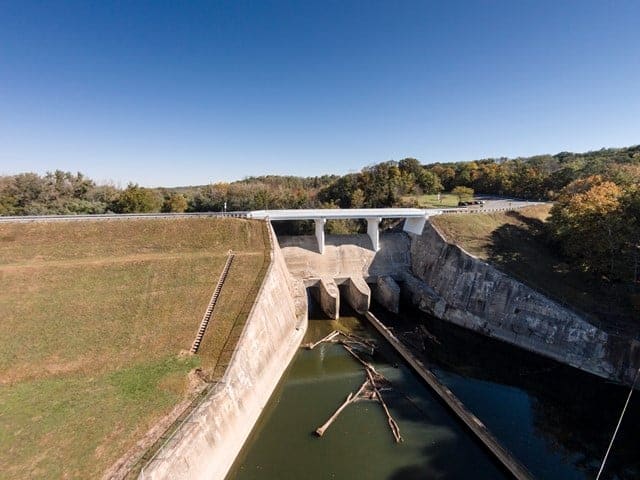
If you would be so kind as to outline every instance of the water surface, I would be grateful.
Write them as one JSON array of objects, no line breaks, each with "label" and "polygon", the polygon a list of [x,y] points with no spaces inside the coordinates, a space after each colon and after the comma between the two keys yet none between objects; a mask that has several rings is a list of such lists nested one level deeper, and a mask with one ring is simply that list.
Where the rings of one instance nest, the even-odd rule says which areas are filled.
[{"label": "water surface", "polygon": [[[248,479],[425,479],[494,479],[509,478],[464,427],[366,322],[353,317],[343,317],[337,322],[324,319],[311,319],[305,342],[318,340],[337,327],[375,339],[380,347],[371,359],[377,370],[392,382],[393,389],[383,395],[399,426],[405,442],[396,445],[380,405],[374,402],[360,402],[348,407],[320,439],[312,433],[329,418],[350,392],[355,392],[365,379],[363,368],[338,344],[324,344],[311,351],[300,349],[227,478]],[[435,373],[492,431],[499,440],[539,479],[592,479],[595,474],[627,391],[597,378],[429,318],[425,323],[433,337],[425,342],[424,359],[432,365]],[[637,404],[633,400],[604,478],[639,479],[640,451],[634,429],[640,420]],[[399,332],[410,331],[425,317],[415,318],[412,313],[397,317],[375,312]]]}]

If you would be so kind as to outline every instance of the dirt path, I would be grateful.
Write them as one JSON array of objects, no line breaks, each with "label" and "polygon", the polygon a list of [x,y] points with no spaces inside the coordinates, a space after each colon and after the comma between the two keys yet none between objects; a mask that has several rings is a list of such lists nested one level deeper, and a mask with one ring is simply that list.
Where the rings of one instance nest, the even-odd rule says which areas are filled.
[{"label": "dirt path", "polygon": [[[96,266],[123,263],[170,260],[204,258],[226,258],[227,252],[216,253],[200,251],[196,252],[172,253],[171,254],[161,253],[147,253],[109,257],[91,257],[75,259],[55,260],[45,260],[39,259],[31,261],[18,263],[0,265],[0,272],[10,272],[33,268],[86,266],[89,265]],[[263,252],[241,252],[236,254],[236,257],[242,257],[263,255]]]}]

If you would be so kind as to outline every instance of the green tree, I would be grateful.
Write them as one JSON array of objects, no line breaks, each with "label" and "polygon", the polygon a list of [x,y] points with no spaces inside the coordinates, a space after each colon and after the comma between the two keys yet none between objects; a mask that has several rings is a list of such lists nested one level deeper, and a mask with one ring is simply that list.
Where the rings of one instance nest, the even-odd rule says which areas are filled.
[{"label": "green tree", "polygon": [[454,188],[453,189],[451,193],[457,196],[459,200],[459,201],[463,201],[472,199],[474,194],[474,190],[471,188],[462,186],[458,186]]},{"label": "green tree", "polygon": [[137,184],[130,183],[125,190],[123,190],[112,205],[112,210],[117,213],[138,213],[157,212],[160,208],[160,200],[158,196],[153,190],[141,187]]},{"label": "green tree", "polygon": [[186,197],[183,195],[178,193],[172,192],[164,199],[161,209],[162,212],[171,213],[180,213],[186,211],[188,205]]}]

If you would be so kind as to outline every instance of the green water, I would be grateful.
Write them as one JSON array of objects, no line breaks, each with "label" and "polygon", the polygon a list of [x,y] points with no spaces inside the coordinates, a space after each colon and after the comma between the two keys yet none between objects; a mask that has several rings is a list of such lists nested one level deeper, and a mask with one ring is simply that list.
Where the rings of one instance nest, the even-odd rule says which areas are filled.
[{"label": "green water", "polygon": [[[300,349],[227,478],[234,479],[492,479],[509,478],[476,441],[365,321],[346,316],[338,321],[311,320],[305,342],[318,340],[338,327],[375,339],[379,347],[371,361],[380,372],[392,382],[393,389],[383,395],[400,427],[404,443],[395,443],[379,404],[371,402],[360,402],[347,408],[321,438],[314,436],[313,431],[328,419],[350,392],[357,390],[365,378],[361,366],[339,345],[323,344],[312,351]],[[423,358],[438,376],[492,431],[497,438],[539,479],[558,479],[585,480],[594,478],[628,390],[595,377],[436,320],[406,314],[398,318],[376,310],[377,315],[398,332],[411,330],[421,321],[433,335],[425,344]],[[640,451],[636,427],[640,422],[640,403],[634,396],[602,479],[640,479]]]},{"label": "green water", "polygon": [[311,433],[327,420],[350,392],[357,390],[365,379],[363,368],[338,344],[324,344],[311,351],[300,350],[228,477],[246,479],[366,479],[461,478],[492,479],[506,478],[482,450],[406,366],[401,364],[400,358],[372,331],[354,318],[348,317],[335,322],[327,320],[311,320],[305,342],[318,340],[335,328],[347,328],[361,335],[375,338],[380,346],[373,358],[374,367],[392,382],[393,390],[382,394],[399,426],[405,442],[396,445],[381,406],[373,402],[359,402],[348,407],[320,439]]}]

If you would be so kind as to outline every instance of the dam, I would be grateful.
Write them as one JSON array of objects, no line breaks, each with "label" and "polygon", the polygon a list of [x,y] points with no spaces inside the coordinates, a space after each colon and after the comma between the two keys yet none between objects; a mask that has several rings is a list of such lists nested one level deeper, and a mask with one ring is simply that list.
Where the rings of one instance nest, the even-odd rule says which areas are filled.
[{"label": "dam", "polygon": [[[606,382],[629,384],[640,361],[638,343],[620,341],[570,311],[447,242],[424,216],[405,221],[391,232],[374,232],[368,219],[367,234],[333,236],[324,234],[322,217],[313,236],[272,236],[272,263],[227,372],[209,399],[204,401],[142,473],[140,478],[287,478],[287,470],[317,464],[310,478],[327,478],[333,463],[340,463],[345,479],[350,468],[366,469],[371,460],[347,454],[363,436],[391,443],[388,431],[369,430],[370,413],[344,421],[360,434],[349,439],[349,448],[330,432],[324,439],[310,437],[323,418],[302,417],[318,408],[330,413],[358,380],[352,365],[332,344],[313,352],[298,351],[302,341],[319,341],[331,322],[342,322],[385,345],[358,316],[373,308],[386,324],[399,328],[405,340],[433,366],[438,379],[452,391],[492,430],[499,441],[538,478],[588,478],[599,463],[624,389]],[[392,451],[387,443],[369,447],[395,471],[380,470],[361,478],[422,478],[430,470],[436,478],[468,478],[456,455],[475,458],[478,463],[469,462],[477,478],[499,478],[504,472],[386,345],[382,347],[373,362],[398,382],[398,395],[409,402],[390,403],[410,437],[433,440],[433,444],[400,445]],[[618,451],[616,478],[632,478],[639,471],[633,457],[630,437],[624,436]],[[488,352],[504,359],[519,359],[510,371],[486,358]],[[576,389],[585,389],[587,401],[574,406]],[[329,369],[330,386],[322,375]],[[283,465],[276,455],[289,456]],[[578,439],[563,437],[575,431]],[[585,411],[595,418],[585,422]],[[537,408],[544,397],[542,415]],[[581,415],[578,429],[573,421]],[[397,464],[395,455],[406,459]],[[315,305],[308,320],[309,305]],[[332,362],[340,365],[334,372]]]}]

